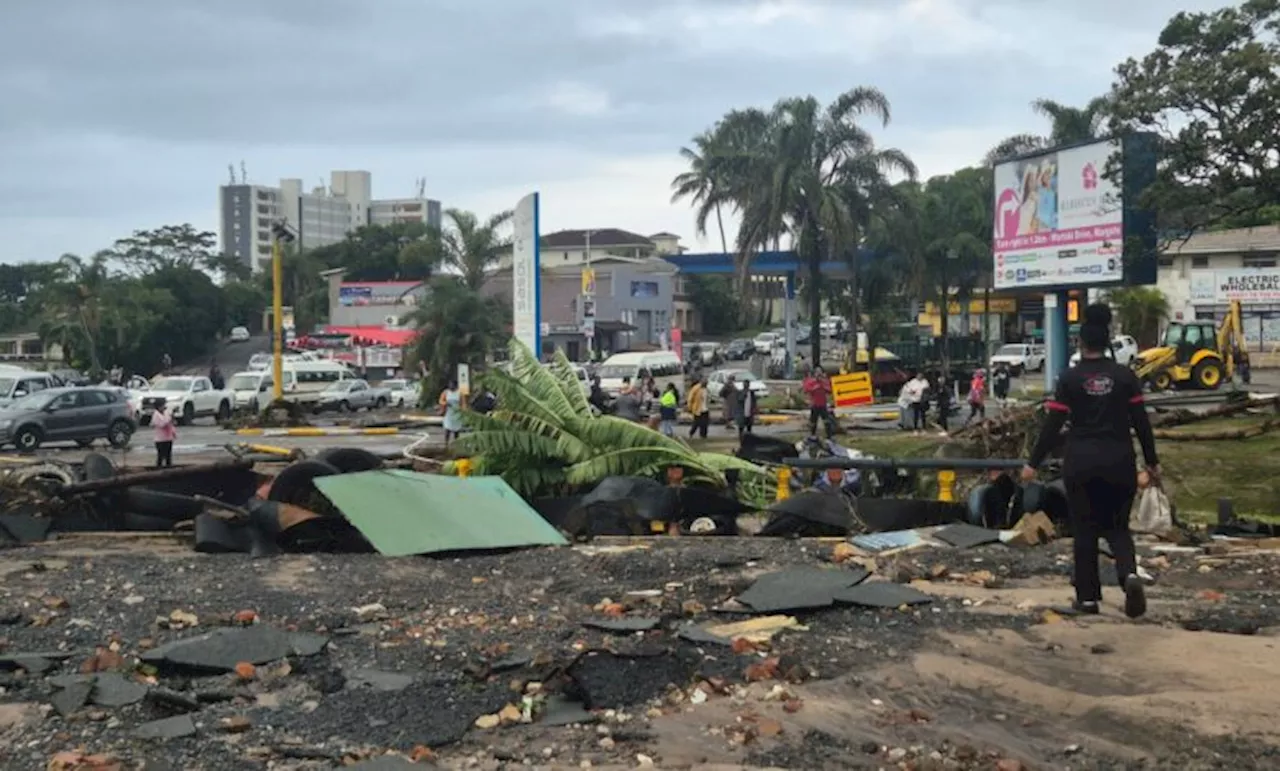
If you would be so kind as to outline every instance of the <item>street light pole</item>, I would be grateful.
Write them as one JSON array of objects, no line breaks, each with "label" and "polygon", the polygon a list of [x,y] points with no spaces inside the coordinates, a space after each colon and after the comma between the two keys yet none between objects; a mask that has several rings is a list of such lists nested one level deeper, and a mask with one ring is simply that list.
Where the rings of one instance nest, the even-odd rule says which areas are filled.
[{"label": "street light pole", "polygon": [[283,398],[283,292],[282,261],[283,243],[294,241],[294,236],[284,221],[277,221],[272,228],[272,310],[273,362],[272,366],[273,380],[273,402],[277,402]]}]

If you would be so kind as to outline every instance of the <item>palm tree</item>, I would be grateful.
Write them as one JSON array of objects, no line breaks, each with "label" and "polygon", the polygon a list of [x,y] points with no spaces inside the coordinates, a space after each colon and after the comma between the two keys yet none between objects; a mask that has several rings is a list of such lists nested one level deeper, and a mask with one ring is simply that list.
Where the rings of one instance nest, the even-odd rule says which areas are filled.
[{"label": "palm tree", "polygon": [[109,280],[108,253],[98,252],[87,261],[74,254],[65,254],[57,261],[61,279],[49,286],[48,301],[49,323],[46,328],[53,334],[57,334],[60,342],[69,342],[66,338],[67,324],[72,323],[78,326],[88,354],[91,371],[98,374],[102,369],[99,353],[99,345],[102,326],[102,291]]},{"label": "palm tree", "polygon": [[506,324],[510,314],[499,299],[485,297],[468,286],[461,276],[439,276],[431,281],[428,291],[419,305],[405,321],[419,331],[409,355],[413,363],[426,363],[429,375],[423,386],[423,395],[437,394],[453,376],[458,364],[465,363],[474,368],[482,367],[486,357],[506,336]]},{"label": "palm tree", "polygon": [[813,361],[820,361],[821,263],[850,254],[853,327],[855,333],[859,322],[857,249],[870,218],[870,208],[875,196],[889,188],[887,177],[897,172],[914,179],[916,167],[903,152],[893,149],[877,149],[870,135],[856,120],[869,113],[886,126],[890,118],[889,102],[883,93],[873,88],[858,87],[842,94],[824,109],[814,97],[785,99],[776,104],[769,115],[769,154],[749,160],[754,184],[739,192],[743,217],[739,246],[763,244],[789,233],[796,252],[808,269]]},{"label": "palm tree", "polygon": [[515,340],[510,342],[510,371],[493,370],[483,375],[483,384],[497,396],[497,409],[486,415],[464,410],[463,419],[469,429],[456,443],[457,450],[470,458],[474,474],[499,474],[526,499],[584,490],[608,476],[640,476],[657,478],[672,466],[682,467],[686,484],[727,488],[725,472],[731,469],[739,471],[738,495],[761,507],[768,505],[773,479],[763,468],[726,454],[694,452],[688,445],[642,425],[614,417],[595,415],[568,360],[560,351],[550,366],[543,366],[527,347]]},{"label": "palm tree", "polygon": [[1050,121],[1050,132],[1046,135],[1022,134],[1007,138],[995,146],[986,156],[986,165],[993,165],[1003,160],[1056,146],[1088,141],[1099,137],[1103,130],[1108,108],[1107,97],[1098,97],[1090,101],[1083,107],[1073,107],[1047,99],[1037,99],[1032,104],[1032,110]]},{"label": "palm tree", "polygon": [[450,225],[438,233],[441,261],[459,272],[465,285],[473,291],[479,291],[483,286],[490,270],[499,260],[504,250],[510,246],[511,238],[501,232],[513,215],[512,211],[499,212],[482,223],[474,213],[457,209],[444,211]]},{"label": "palm tree", "polygon": [[714,129],[697,135],[692,139],[692,147],[681,148],[680,155],[688,162],[690,169],[676,176],[672,183],[673,193],[671,203],[687,198],[696,207],[695,230],[698,236],[705,236],[707,220],[714,212],[723,252],[728,253],[728,248],[723,221],[722,204],[727,202],[728,185],[722,172],[721,151],[716,145],[717,135]]},{"label": "palm tree", "polygon": [[1158,344],[1161,324],[1169,316],[1170,306],[1166,297],[1159,289],[1149,286],[1134,286],[1114,289],[1107,293],[1107,301],[1114,309],[1121,328],[1136,339],[1143,348]]}]

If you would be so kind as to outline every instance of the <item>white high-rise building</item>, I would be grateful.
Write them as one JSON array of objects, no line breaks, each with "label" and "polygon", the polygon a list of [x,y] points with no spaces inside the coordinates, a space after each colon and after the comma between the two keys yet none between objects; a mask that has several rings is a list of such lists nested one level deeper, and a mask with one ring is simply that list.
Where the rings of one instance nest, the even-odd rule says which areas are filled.
[{"label": "white high-rise building", "polygon": [[297,234],[296,248],[311,249],[339,242],[351,231],[368,224],[384,225],[401,222],[421,222],[439,228],[441,219],[441,203],[425,198],[373,200],[370,171],[331,171],[329,186],[319,185],[305,191],[301,178],[281,179],[277,188],[237,182],[220,186],[220,236],[224,253],[234,254],[258,272],[270,265],[272,241],[271,226],[275,221],[285,220]]}]

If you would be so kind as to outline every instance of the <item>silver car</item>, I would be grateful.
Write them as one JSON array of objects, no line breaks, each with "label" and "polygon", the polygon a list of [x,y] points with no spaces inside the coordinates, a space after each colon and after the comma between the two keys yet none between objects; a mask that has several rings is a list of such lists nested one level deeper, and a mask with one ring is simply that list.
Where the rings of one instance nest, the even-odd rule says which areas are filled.
[{"label": "silver car", "polygon": [[336,411],[355,411],[362,408],[372,410],[384,408],[390,403],[390,393],[389,389],[371,387],[365,380],[359,379],[339,381],[331,385],[319,394],[319,399],[315,407],[315,412]]},{"label": "silver car", "polygon": [[128,393],[122,389],[102,387],[48,388],[0,407],[0,444],[10,444],[24,452],[34,451],[44,443],[72,441],[84,448],[98,439],[105,439],[115,448],[127,447],[136,428],[133,409],[129,402]]}]

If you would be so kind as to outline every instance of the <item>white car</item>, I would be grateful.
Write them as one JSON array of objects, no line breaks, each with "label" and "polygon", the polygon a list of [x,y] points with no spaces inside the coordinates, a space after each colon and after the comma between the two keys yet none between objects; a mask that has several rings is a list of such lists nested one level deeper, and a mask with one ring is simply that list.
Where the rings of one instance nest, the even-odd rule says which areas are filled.
[{"label": "white car", "polygon": [[709,403],[716,404],[720,403],[720,393],[730,376],[734,376],[736,386],[740,391],[744,386],[744,382],[749,379],[751,391],[756,395],[757,399],[768,397],[770,392],[764,380],[756,377],[749,370],[741,369],[722,369],[711,373],[708,379],[708,397]]},{"label": "white car", "polygon": [[184,425],[199,417],[214,417],[219,421],[229,418],[235,403],[234,392],[226,389],[215,389],[207,376],[165,376],[154,379],[141,401],[140,421],[145,425],[150,423],[151,416],[159,406],[164,405],[169,409],[177,422]]},{"label": "white car", "polygon": [[845,324],[843,317],[833,316],[828,316],[820,321],[820,333],[825,337],[835,337]]},{"label": "white car", "polygon": [[389,391],[390,404],[402,408],[407,407],[415,407],[418,402],[419,391],[417,383],[404,379],[390,379],[381,382],[379,386]]},{"label": "white car", "polygon": [[248,342],[251,337],[249,330],[243,326],[238,326],[231,329],[229,336],[229,342]]},{"label": "white car", "polygon": [[1036,372],[1043,370],[1045,361],[1044,346],[1018,343],[1003,345],[991,358],[990,363],[992,368],[1000,364],[1007,366],[1015,376],[1027,371]]},{"label": "white car", "polygon": [[752,342],[756,353],[766,355],[771,354],[773,350],[780,342],[780,336],[774,332],[764,332],[757,335]]},{"label": "white car", "polygon": [[[1133,337],[1126,335],[1121,335],[1112,339],[1111,346],[1115,361],[1123,366],[1132,366],[1139,352],[1138,344]],[[1069,365],[1074,366],[1079,363],[1081,357],[1078,351],[1071,356]]]}]

